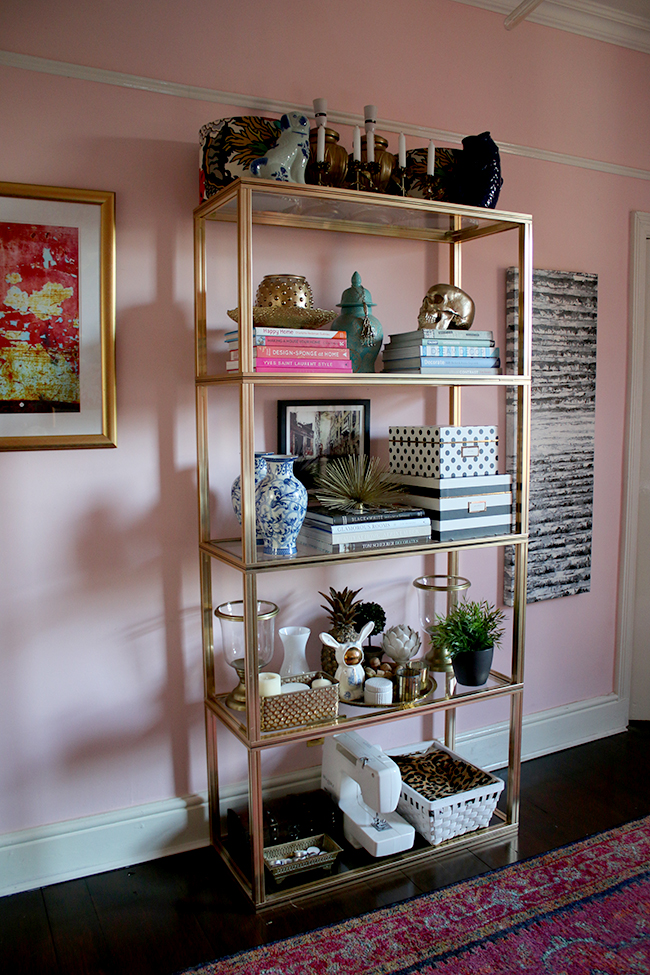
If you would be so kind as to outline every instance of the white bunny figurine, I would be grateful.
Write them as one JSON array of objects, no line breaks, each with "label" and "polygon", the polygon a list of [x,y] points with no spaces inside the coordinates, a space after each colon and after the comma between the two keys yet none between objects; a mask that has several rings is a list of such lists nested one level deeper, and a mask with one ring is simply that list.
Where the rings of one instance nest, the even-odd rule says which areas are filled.
[{"label": "white bunny figurine", "polygon": [[365,672],[362,664],[363,658],[362,642],[374,630],[374,624],[369,621],[363,628],[355,640],[344,643],[337,641],[330,633],[324,632],[319,634],[322,643],[334,649],[338,667],[335,674],[335,678],[339,683],[339,697],[342,702],[349,702],[361,698],[363,694],[363,686],[365,678]]}]

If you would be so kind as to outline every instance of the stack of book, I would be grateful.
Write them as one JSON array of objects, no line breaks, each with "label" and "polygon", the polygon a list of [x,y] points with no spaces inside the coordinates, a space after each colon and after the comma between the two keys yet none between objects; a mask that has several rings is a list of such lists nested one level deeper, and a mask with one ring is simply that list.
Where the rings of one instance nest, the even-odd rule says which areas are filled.
[{"label": "stack of book", "polygon": [[327,553],[362,551],[427,542],[431,537],[431,519],[421,507],[409,507],[385,508],[371,511],[339,513],[317,505],[309,505],[297,542]]},{"label": "stack of book", "polygon": [[[352,369],[345,331],[257,326],[253,330],[254,358],[254,371],[259,373],[266,372],[324,372],[351,373]],[[226,332],[226,340],[230,353],[230,359],[226,363],[226,371],[239,371],[239,359],[238,330]]]},{"label": "stack of book", "polygon": [[458,375],[481,375],[500,374],[499,348],[495,348],[492,331],[442,330],[426,328],[392,335],[383,350],[384,372],[394,372],[429,375],[445,375],[451,373]]}]

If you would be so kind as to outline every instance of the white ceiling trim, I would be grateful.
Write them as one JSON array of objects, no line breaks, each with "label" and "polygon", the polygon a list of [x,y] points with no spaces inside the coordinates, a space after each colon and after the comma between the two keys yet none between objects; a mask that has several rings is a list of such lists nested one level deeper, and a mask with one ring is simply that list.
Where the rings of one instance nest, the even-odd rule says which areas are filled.
[{"label": "white ceiling trim", "polygon": [[[578,34],[601,41],[614,44],[645,53],[650,53],[650,19],[637,16],[591,0],[544,0],[544,2],[527,16],[528,21]],[[456,2],[497,12],[506,16],[510,14],[516,5],[516,0],[453,0]]]},{"label": "white ceiling trim", "polygon": [[[0,65],[92,82],[112,85],[171,96],[203,101],[279,115],[286,112],[299,110],[311,117],[313,106],[302,106],[286,102],[154,79],[102,69],[51,60],[12,52],[0,51]],[[497,141],[500,152],[634,179],[650,180],[650,171],[542,149]],[[382,131],[408,135],[428,141],[432,139],[438,144],[460,145],[465,135],[381,118],[378,123]],[[328,122],[346,126],[363,125],[364,116],[328,110]]]}]

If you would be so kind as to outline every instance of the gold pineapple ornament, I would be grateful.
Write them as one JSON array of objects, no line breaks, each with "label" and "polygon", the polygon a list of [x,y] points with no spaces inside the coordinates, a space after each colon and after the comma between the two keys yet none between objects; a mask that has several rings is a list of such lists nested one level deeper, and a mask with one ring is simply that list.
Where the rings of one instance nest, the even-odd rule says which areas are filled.
[{"label": "gold pineapple ornament", "polygon": [[[357,639],[359,634],[354,624],[355,616],[362,601],[355,599],[361,590],[351,590],[347,588],[339,592],[330,586],[329,595],[319,591],[320,595],[324,597],[328,605],[321,605],[327,611],[330,622],[330,635],[341,644]],[[321,666],[323,671],[333,677],[337,669],[337,665],[334,648],[322,645],[321,650]]]}]

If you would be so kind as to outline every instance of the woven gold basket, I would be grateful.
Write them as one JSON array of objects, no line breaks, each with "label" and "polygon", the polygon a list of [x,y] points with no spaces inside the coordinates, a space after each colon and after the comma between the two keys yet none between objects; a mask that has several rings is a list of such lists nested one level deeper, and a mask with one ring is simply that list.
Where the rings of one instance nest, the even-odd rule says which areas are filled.
[{"label": "woven gold basket", "polygon": [[[326,834],[320,834],[299,840],[273,846],[264,849],[264,857],[266,866],[272,874],[277,883],[281,883],[287,877],[293,874],[305,872],[316,869],[331,870],[335,860],[342,851],[341,847]],[[317,846],[322,850],[320,854],[293,861],[287,864],[275,865],[274,860],[290,856],[295,850],[307,848],[309,846]]]},{"label": "woven gold basket", "polygon": [[[299,691],[261,698],[261,731],[273,731],[300,725],[308,725],[334,719],[338,716],[339,694],[339,683],[335,680],[331,685],[304,691]],[[311,672],[311,673],[282,678],[282,685],[292,682],[311,684],[314,679],[325,678],[332,680],[331,676],[321,672]]]}]

